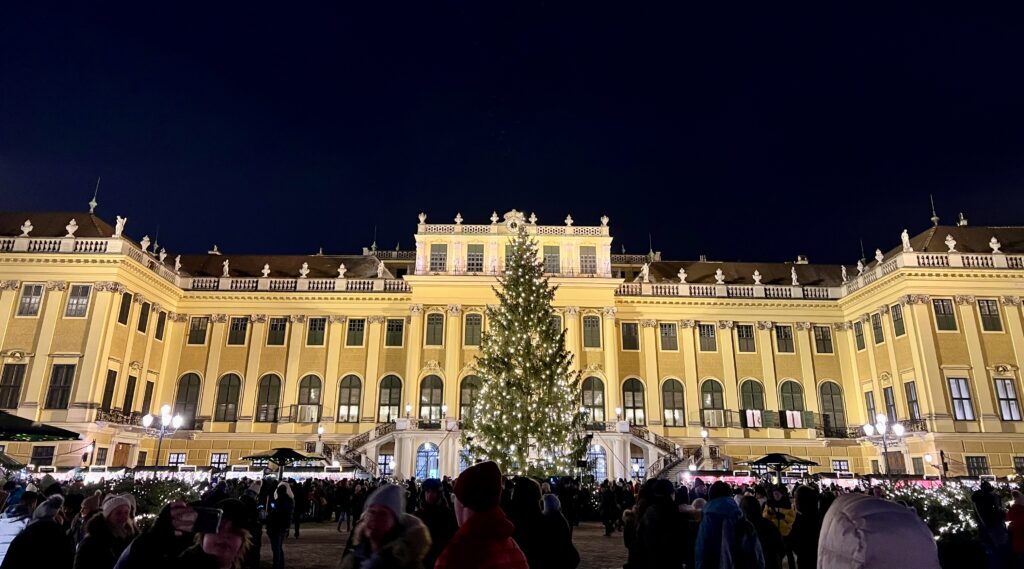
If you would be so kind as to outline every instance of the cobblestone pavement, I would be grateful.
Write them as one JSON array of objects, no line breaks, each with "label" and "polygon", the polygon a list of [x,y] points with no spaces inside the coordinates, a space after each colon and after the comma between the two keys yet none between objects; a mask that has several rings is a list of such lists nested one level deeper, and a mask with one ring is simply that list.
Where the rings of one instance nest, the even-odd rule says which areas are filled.
[{"label": "cobblestone pavement", "polygon": [[[337,569],[348,534],[336,532],[334,523],[311,523],[302,525],[300,538],[289,537],[285,545],[286,568],[291,569]],[[591,522],[581,524],[574,532],[574,542],[581,555],[581,563],[579,569],[620,569],[624,563],[626,555],[621,532],[604,538],[602,525]],[[264,534],[261,552],[261,568],[271,569],[272,555],[267,538]]]}]

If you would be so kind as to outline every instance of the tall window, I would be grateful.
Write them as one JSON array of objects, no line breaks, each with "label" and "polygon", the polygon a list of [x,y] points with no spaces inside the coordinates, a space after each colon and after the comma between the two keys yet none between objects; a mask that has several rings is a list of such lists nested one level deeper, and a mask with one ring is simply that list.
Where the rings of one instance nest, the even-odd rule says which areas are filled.
[{"label": "tall window", "polygon": [[559,250],[559,246],[544,245],[543,249],[544,269],[544,273],[560,273],[561,271]]},{"label": "tall window", "polygon": [[884,334],[883,332],[880,313],[873,313],[870,317],[872,328],[873,339],[875,344],[881,344],[884,340]]},{"label": "tall window", "polygon": [[151,409],[153,394],[155,387],[155,381],[147,381],[144,391],[144,396],[142,406],[141,408],[143,413],[149,413]]},{"label": "tall window", "polygon": [[956,320],[952,300],[948,299],[933,299],[933,307],[936,320],[936,325],[938,330],[951,331],[957,330]]},{"label": "tall window", "polygon": [[278,418],[278,409],[280,398],[281,384],[281,380],[279,376],[272,374],[268,374],[261,378],[258,387],[256,414],[256,422],[276,422]]},{"label": "tall window", "polygon": [[843,428],[846,426],[845,413],[842,397],[841,388],[833,382],[828,381],[821,384],[820,391],[820,398],[821,412],[823,424],[826,428]]},{"label": "tall window", "polygon": [[190,320],[190,325],[187,343],[191,345],[200,345],[205,344],[206,340],[207,330],[209,323],[209,317],[192,317]]},{"label": "tall window", "polygon": [[36,466],[51,466],[53,462],[55,447],[50,445],[45,446],[33,446],[32,449],[30,463]]},{"label": "tall window", "polygon": [[354,423],[359,422],[359,413],[361,394],[361,380],[356,376],[351,374],[346,376],[340,381],[339,394],[339,406],[337,422]]},{"label": "tall window", "polygon": [[23,382],[27,364],[4,364],[2,374],[0,377],[0,408],[5,409],[16,409],[20,401],[20,394]]},{"label": "tall window", "polygon": [[436,444],[428,443],[421,444],[417,451],[416,462],[415,477],[422,480],[430,478],[439,478],[439,450]]},{"label": "tall window", "polygon": [[248,318],[242,317],[234,317],[230,319],[228,339],[227,344],[230,345],[244,345],[246,341],[247,328],[248,324]]},{"label": "tall window", "polygon": [[584,380],[582,387],[582,406],[587,416],[588,423],[596,423],[605,421],[605,410],[604,387],[603,383],[598,377],[589,377]]},{"label": "tall window", "polygon": [[664,410],[664,426],[685,426],[684,390],[681,382],[675,379],[667,379],[662,386],[662,398]]},{"label": "tall window", "polygon": [[865,343],[863,327],[862,322],[858,321],[853,324],[854,330],[856,343],[856,347],[858,351],[865,349]]},{"label": "tall window", "polygon": [[477,398],[481,385],[479,378],[474,375],[470,375],[463,378],[460,388],[459,409],[459,418],[464,421],[471,420],[472,416],[473,407]]},{"label": "tall window", "polygon": [[45,409],[66,409],[69,403],[72,386],[76,367],[75,364],[54,364],[52,367],[50,382],[45,404]]},{"label": "tall window", "polygon": [[590,315],[583,318],[583,326],[584,348],[601,348],[601,320],[599,316]]},{"label": "tall window", "polygon": [[435,375],[430,375],[421,380],[420,399],[420,411],[419,415],[420,421],[428,423],[440,423],[442,416],[441,408],[443,399],[443,384],[440,378]]},{"label": "tall window", "polygon": [[237,421],[237,408],[241,385],[241,378],[236,374],[227,374],[220,379],[217,392],[216,405],[214,415],[214,421]]},{"label": "tall window", "polygon": [[897,408],[896,406],[893,387],[883,387],[883,397],[885,402],[887,418],[890,424],[897,422]]},{"label": "tall window", "polygon": [[831,333],[831,329],[827,326],[814,326],[814,332],[816,352],[820,354],[833,354],[833,343]]},{"label": "tall window", "polygon": [[468,313],[465,318],[465,331],[464,344],[468,346],[479,346],[481,342],[482,330],[482,315],[475,313]]},{"label": "tall window", "polygon": [[977,477],[990,474],[990,471],[987,458],[986,456],[965,456],[965,460],[968,476]]},{"label": "tall window", "polygon": [[911,381],[904,384],[907,403],[910,419],[915,420],[921,419],[921,416],[915,381]]},{"label": "tall window", "polygon": [[775,326],[777,349],[779,353],[794,353],[793,331],[791,326]]},{"label": "tall window", "polygon": [[404,319],[387,319],[386,324],[385,346],[390,347],[400,347],[403,345],[404,331]]},{"label": "tall window", "polygon": [[866,391],[864,395],[865,404],[868,422],[874,422],[877,413],[872,391]]},{"label": "tall window", "polygon": [[269,322],[268,329],[267,346],[281,346],[285,345],[285,341],[288,322],[288,318],[271,318]]},{"label": "tall window", "polygon": [[712,352],[717,351],[717,342],[715,324],[698,324],[699,344],[700,351]]},{"label": "tall window", "polygon": [[562,322],[562,317],[556,314],[551,316],[551,325],[556,335],[563,333],[564,329]]},{"label": "tall window", "polygon": [[133,296],[130,292],[123,292],[121,296],[121,300],[119,308],[118,319],[118,323],[127,325],[129,320],[131,304]]},{"label": "tall window", "polygon": [[623,405],[625,413],[625,419],[632,425],[645,425],[644,396],[644,388],[642,383],[638,379],[632,378],[626,381],[623,385]]},{"label": "tall window", "polygon": [[71,285],[68,300],[65,312],[65,317],[84,317],[87,315],[88,305],[91,289],[91,285]]},{"label": "tall window", "polygon": [[364,342],[365,328],[366,320],[362,318],[350,318],[348,320],[346,340],[346,346],[355,347],[362,346]]},{"label": "tall window", "polygon": [[467,259],[466,270],[470,273],[482,273],[484,269],[484,244],[469,244],[467,248]]},{"label": "tall window", "polygon": [[126,383],[126,388],[123,401],[122,410],[126,413],[132,412],[133,408],[136,385],[137,385],[137,377],[129,375],[128,379]]},{"label": "tall window", "polygon": [[428,346],[443,346],[444,324],[444,315],[437,313],[432,313],[427,315],[426,320],[426,327],[425,344]]},{"label": "tall window", "polygon": [[211,459],[210,466],[214,468],[223,470],[227,468],[229,457],[229,453],[211,453]]},{"label": "tall window", "polygon": [[39,284],[23,285],[17,313],[18,316],[37,316],[40,308],[43,291],[43,285]]},{"label": "tall window", "polygon": [[582,246],[579,248],[580,262],[580,273],[586,275],[592,275],[597,273],[597,262],[596,247],[592,246]]},{"label": "tall window", "polygon": [[598,445],[592,445],[588,450],[586,457],[589,472],[599,484],[608,479],[607,460],[606,454],[603,448]]},{"label": "tall window", "polygon": [[968,382],[966,378],[949,378],[948,380],[950,387],[951,396],[954,408],[954,416],[955,420],[975,420]]},{"label": "tall window", "polygon": [[737,334],[737,348],[739,352],[751,353],[756,351],[754,328],[754,326],[741,324],[736,326]]},{"label": "tall window", "polygon": [[383,423],[391,422],[400,417],[401,392],[402,390],[401,380],[396,376],[392,375],[388,375],[380,383],[379,394],[378,422]]},{"label": "tall window", "polygon": [[1007,421],[1021,421],[1021,414],[1019,404],[1013,379],[1007,378],[996,378],[995,383],[1000,412],[1002,420]]},{"label": "tall window", "polygon": [[325,341],[326,322],[327,318],[310,318],[307,322],[307,339],[306,344],[309,346],[323,346]]},{"label": "tall window", "polygon": [[117,371],[108,369],[105,381],[103,396],[101,403],[100,409],[106,411],[111,410],[116,387]]},{"label": "tall window", "polygon": [[622,349],[635,351],[639,349],[639,331],[638,324],[634,322],[624,322],[621,324],[622,344]]},{"label": "tall window", "polygon": [[186,373],[179,381],[173,412],[182,416],[183,426],[188,427],[193,426],[197,412],[201,382],[199,376],[194,373]]},{"label": "tall window", "polygon": [[432,272],[447,272],[447,244],[433,243],[430,248],[429,271]]},{"label": "tall window", "polygon": [[785,428],[803,428],[803,424],[804,400],[802,388],[796,381],[786,381],[781,384],[780,391],[780,401],[781,405],[779,414],[781,426]]},{"label": "tall window", "polygon": [[155,339],[159,341],[163,341],[165,332],[167,313],[164,311],[160,311],[158,315],[156,331],[155,332]]},{"label": "tall window", "polygon": [[659,327],[661,346],[662,351],[677,351],[678,349],[677,331],[676,324],[672,323],[660,323]]},{"label": "tall window", "polygon": [[186,461],[187,453],[168,453],[168,466],[173,467],[178,467],[186,465]]},{"label": "tall window", "polygon": [[742,409],[764,410],[765,405],[764,396],[764,388],[759,382],[752,380],[746,380],[741,386],[741,403]]},{"label": "tall window", "polygon": [[982,327],[983,331],[996,332],[1001,332],[1002,328],[997,300],[978,299],[977,303],[981,319]]},{"label": "tall window", "polygon": [[701,386],[701,402],[703,425],[711,427],[724,427],[724,397],[722,385],[717,380],[706,380]]},{"label": "tall window", "polygon": [[318,406],[321,401],[321,380],[317,376],[311,375],[307,375],[302,378],[299,385],[298,400],[298,405],[311,405]]},{"label": "tall window", "polygon": [[890,312],[893,324],[894,332],[894,336],[899,337],[905,335],[905,323],[903,315],[902,305],[897,304],[890,307]]},{"label": "tall window", "polygon": [[139,319],[137,325],[137,330],[142,333],[146,333],[147,329],[151,306],[150,302],[143,302],[140,308]]}]

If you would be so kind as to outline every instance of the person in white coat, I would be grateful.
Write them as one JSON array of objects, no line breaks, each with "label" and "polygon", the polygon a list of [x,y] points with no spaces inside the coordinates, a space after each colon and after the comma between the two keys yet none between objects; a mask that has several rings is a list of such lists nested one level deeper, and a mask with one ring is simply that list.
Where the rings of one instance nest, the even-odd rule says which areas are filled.
[{"label": "person in white coat", "polygon": [[13,509],[0,517],[0,564],[6,555],[11,543],[17,535],[21,533],[30,522],[38,501],[38,494],[33,491],[26,491],[21,494],[19,502]]},{"label": "person in white coat", "polygon": [[832,569],[940,569],[936,544],[932,533],[915,511],[894,502],[860,494],[847,494],[837,498],[825,515],[818,545],[818,567]]}]

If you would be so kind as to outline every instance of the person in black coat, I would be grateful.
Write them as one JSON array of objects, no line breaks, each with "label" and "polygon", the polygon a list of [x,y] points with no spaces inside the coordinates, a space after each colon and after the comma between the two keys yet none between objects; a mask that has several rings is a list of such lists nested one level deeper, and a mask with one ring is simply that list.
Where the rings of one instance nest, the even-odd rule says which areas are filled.
[{"label": "person in black coat", "polygon": [[756,497],[746,495],[741,501],[740,505],[745,517],[754,527],[761,545],[766,569],[781,569],[782,562],[786,549],[781,534],[776,526],[763,517],[761,504]]},{"label": "person in black coat", "polygon": [[273,555],[273,569],[283,569],[285,564],[283,546],[295,513],[295,498],[290,486],[287,482],[281,482],[277,488],[266,523],[266,531],[271,544]]},{"label": "person in black coat", "polygon": [[514,483],[507,516],[515,529],[512,537],[524,554],[531,568],[541,567],[547,554],[548,538],[543,532],[543,518],[540,505],[542,496],[539,484],[530,478],[522,477],[516,477]]},{"label": "person in black coat", "polygon": [[605,481],[602,485],[600,492],[600,498],[599,513],[601,520],[605,527],[605,536],[610,536],[613,532],[620,515],[614,491],[612,489],[609,482]]},{"label": "person in black coat", "polygon": [[539,560],[541,564],[534,566],[531,561],[530,569],[574,569],[580,564],[580,556],[572,541],[572,532],[569,524],[561,511],[561,502],[556,494],[548,494],[543,497],[542,532],[547,538],[545,550],[546,554]]},{"label": "person in black coat", "polygon": [[817,565],[817,551],[823,520],[818,506],[819,495],[817,490],[808,486],[801,486],[795,490],[795,497],[797,514],[788,538],[790,546],[796,557],[797,569],[815,569]]},{"label": "person in black coat", "polygon": [[63,526],[63,496],[54,494],[36,508],[31,522],[12,541],[0,567],[4,569],[26,569],[39,567],[49,569],[72,569],[75,553],[73,541],[66,533]]},{"label": "person in black coat", "polygon": [[437,479],[428,479],[423,482],[422,487],[420,505],[413,514],[427,526],[431,539],[430,548],[424,560],[423,567],[433,568],[438,557],[457,530],[458,526],[454,512],[449,506],[443,495],[441,481]]},{"label": "person in black coat", "polygon": [[639,518],[638,523],[635,549],[643,553],[641,564],[635,567],[630,563],[630,569],[674,569],[681,568],[685,560],[690,557],[686,549],[691,541],[688,536],[689,527],[675,503],[674,489],[671,481],[659,479],[651,486],[647,504]]}]

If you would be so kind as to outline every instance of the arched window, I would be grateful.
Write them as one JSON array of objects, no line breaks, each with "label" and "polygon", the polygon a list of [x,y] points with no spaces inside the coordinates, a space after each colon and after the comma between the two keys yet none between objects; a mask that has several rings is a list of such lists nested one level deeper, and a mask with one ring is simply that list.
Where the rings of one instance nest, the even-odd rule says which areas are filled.
[{"label": "arched window", "polygon": [[684,397],[684,389],[682,383],[675,379],[667,379],[662,386],[662,398],[664,410],[664,426],[685,426]]},{"label": "arched window", "polygon": [[603,448],[598,445],[593,445],[588,450],[586,457],[589,472],[594,478],[595,483],[599,484],[608,479],[606,454]]},{"label": "arched window", "polygon": [[642,382],[634,377],[626,381],[623,385],[623,403],[625,414],[625,419],[632,425],[645,425],[644,398],[644,388]]},{"label": "arched window", "polygon": [[765,405],[764,390],[763,386],[759,382],[752,380],[746,380],[741,385],[741,409],[748,410],[764,410]]},{"label": "arched window", "polygon": [[278,418],[278,408],[280,400],[281,382],[280,377],[274,374],[269,374],[261,378],[258,387],[256,414],[256,422],[276,422]]},{"label": "arched window", "polygon": [[402,382],[396,375],[388,375],[381,381],[379,392],[378,422],[385,423],[391,422],[400,417],[400,409],[402,390]]},{"label": "arched window", "polygon": [[478,377],[474,375],[469,375],[462,379],[460,390],[459,411],[459,418],[463,420],[467,420],[471,418],[472,410],[479,391],[481,387],[481,383]]},{"label": "arched window", "polygon": [[174,414],[181,415],[183,419],[183,427],[193,427],[197,413],[201,382],[198,375],[194,373],[187,373],[181,377],[175,399]]},{"label": "arched window", "polygon": [[706,380],[701,387],[701,402],[703,425],[709,427],[725,427],[724,401],[723,387],[717,380]]},{"label": "arched window", "polygon": [[361,381],[357,376],[349,374],[345,376],[341,381],[339,388],[339,406],[337,422],[359,422],[359,410],[361,394]]},{"label": "arched window", "polygon": [[321,401],[321,389],[322,385],[319,377],[312,375],[306,375],[301,380],[299,385],[297,415],[295,421],[299,423],[319,422],[319,408]]},{"label": "arched window", "polygon": [[587,423],[596,423],[605,421],[604,384],[598,377],[589,377],[584,380],[582,388],[582,405],[587,415]]},{"label": "arched window", "polygon": [[785,381],[780,388],[780,402],[782,410],[796,411],[800,412],[804,411],[804,400],[802,388],[796,381]]},{"label": "arched window", "polygon": [[241,385],[241,378],[236,374],[227,374],[220,379],[218,386],[214,416],[214,421],[237,421],[237,408]]},{"label": "arched window", "polygon": [[430,375],[421,380],[420,399],[420,411],[419,418],[421,422],[432,424],[439,424],[442,418],[442,414],[441,410],[443,395],[443,384],[440,378],[435,375]]},{"label": "arched window", "polygon": [[439,473],[439,450],[436,444],[430,443],[424,443],[418,449],[416,459],[416,467],[415,474],[416,478],[422,480],[430,478],[440,478]]},{"label": "arched window", "polygon": [[845,429],[846,425],[845,413],[841,390],[839,386],[833,382],[823,382],[820,388],[820,403],[823,425],[826,430],[826,436],[829,436],[828,429]]}]

